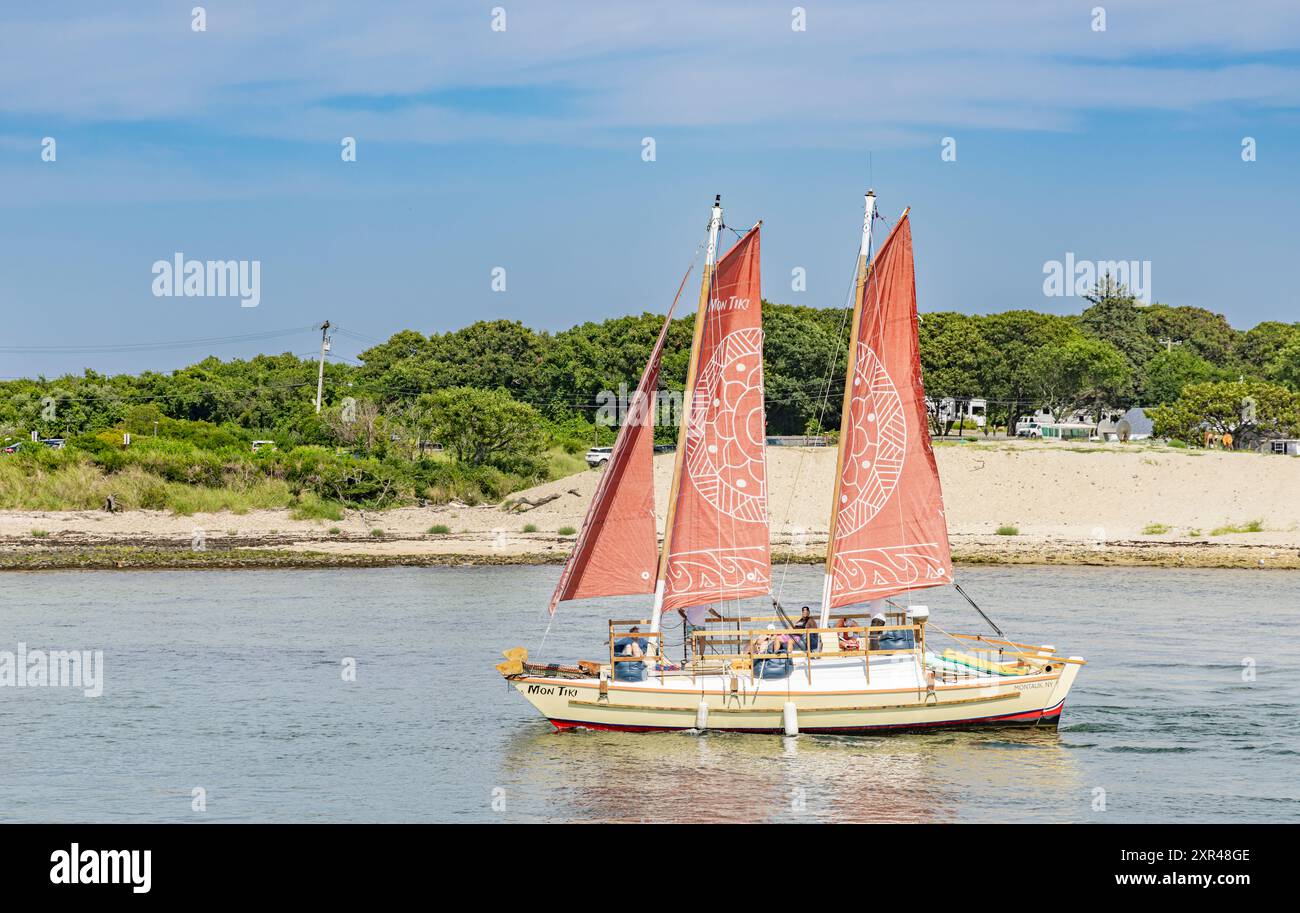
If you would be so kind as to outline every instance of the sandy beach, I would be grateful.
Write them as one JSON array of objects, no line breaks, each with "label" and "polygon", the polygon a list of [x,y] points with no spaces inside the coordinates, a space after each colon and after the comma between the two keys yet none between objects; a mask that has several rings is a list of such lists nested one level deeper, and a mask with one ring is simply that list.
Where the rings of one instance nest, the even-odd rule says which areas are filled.
[{"label": "sandy beach", "polygon": [[[1300,459],[1251,453],[1202,452],[1145,445],[1049,444],[990,438],[974,443],[946,443],[936,446],[955,558],[958,562],[1300,568]],[[381,511],[348,511],[341,521],[294,521],[285,510],[179,516],[149,511],[112,514],[92,511],[0,513],[0,567],[261,566],[561,562],[576,538],[564,529],[579,528],[600,473],[589,470],[515,495],[541,505],[521,512],[498,505],[449,505]],[[817,561],[825,552],[834,449],[771,447],[767,451],[773,549],[781,560]],[[661,523],[673,456],[656,457],[657,500]]]}]

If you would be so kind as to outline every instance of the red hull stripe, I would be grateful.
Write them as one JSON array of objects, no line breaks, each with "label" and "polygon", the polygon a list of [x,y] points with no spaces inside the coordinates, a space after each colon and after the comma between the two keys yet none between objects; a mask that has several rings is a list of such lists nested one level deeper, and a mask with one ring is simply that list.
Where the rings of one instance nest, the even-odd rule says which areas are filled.
[{"label": "red hull stripe", "polygon": [[[813,733],[859,733],[892,730],[903,731],[927,729],[971,727],[993,725],[1033,725],[1045,722],[1054,723],[1059,721],[1064,701],[1045,711],[1034,711],[961,720],[851,727],[800,727],[800,732]],[[694,727],[671,727],[607,724],[550,718],[550,722],[560,731],[582,728],[601,731],[644,732],[679,731]],[[785,731],[781,728],[727,729],[718,731],[761,733],[779,733]]]}]

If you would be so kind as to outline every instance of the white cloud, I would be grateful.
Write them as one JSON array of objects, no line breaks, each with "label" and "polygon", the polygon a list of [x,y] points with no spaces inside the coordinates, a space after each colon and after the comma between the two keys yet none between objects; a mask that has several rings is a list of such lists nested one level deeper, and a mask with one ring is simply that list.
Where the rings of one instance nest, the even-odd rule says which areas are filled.
[{"label": "white cloud", "polygon": [[[1300,94],[1300,68],[1282,61],[1300,45],[1300,6],[1279,0],[1237,5],[1208,0],[1109,3],[1106,33],[1090,30],[1090,5],[1071,2],[808,2],[808,32],[791,32],[788,6],[747,2],[559,4],[537,0],[509,2],[507,32],[489,30],[489,7],[409,2],[377,6],[342,0],[323,0],[307,5],[237,3],[208,4],[208,32],[191,32],[188,7],[155,2],[71,18],[62,7],[11,16],[0,36],[0,112],[73,123],[155,121],[197,124],[220,133],[312,140],[350,133],[381,141],[435,143],[482,140],[602,145],[619,131],[732,126],[770,127],[773,142],[833,143],[865,127],[896,142],[931,141],[935,129],[1061,130],[1074,128],[1091,113],[1121,110],[1196,111],[1219,105],[1291,106]],[[483,110],[425,102],[367,111],[338,111],[327,103],[337,97],[429,96],[443,90],[505,86],[552,86],[568,103],[533,111]]]}]

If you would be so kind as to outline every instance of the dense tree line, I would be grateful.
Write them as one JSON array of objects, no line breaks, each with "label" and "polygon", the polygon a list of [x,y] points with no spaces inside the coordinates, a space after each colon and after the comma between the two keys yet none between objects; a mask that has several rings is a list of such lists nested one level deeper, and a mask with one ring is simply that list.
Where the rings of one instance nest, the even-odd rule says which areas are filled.
[{"label": "dense tree line", "polygon": [[[450,332],[427,335],[406,329],[360,354],[360,364],[327,363],[324,412],[315,413],[316,362],[287,354],[224,361],[211,357],[170,373],[107,376],[89,370],[81,375],[0,382],[0,440],[63,436],[98,454],[124,433],[179,438],[201,451],[244,452],[253,439],[273,439],[282,455],[303,447],[398,465],[426,462],[431,441],[445,446],[441,460],[507,475],[486,487],[492,491],[545,476],[547,450],[577,451],[612,439],[612,430],[596,422],[605,392],[634,389],[663,317],[644,312],[546,334],[509,320],[483,321]],[[1279,432],[1291,427],[1289,397],[1300,391],[1300,323],[1266,322],[1243,332],[1207,309],[1142,303],[1108,282],[1093,295],[1080,315],[1064,316],[1021,310],[985,315],[940,312],[921,315],[920,348],[926,388],[931,397],[987,398],[990,427],[1014,428],[1016,418],[1044,407],[1061,417],[1075,410],[1163,405],[1161,433],[1193,439],[1208,424],[1230,423],[1233,402],[1247,396]],[[769,434],[796,434],[839,427],[848,325],[845,311],[764,302],[765,374]],[[675,319],[669,333],[660,385],[667,391],[682,390],[694,316]],[[428,479],[408,480],[408,493],[438,487]],[[673,440],[673,427],[659,429],[660,440]]]}]

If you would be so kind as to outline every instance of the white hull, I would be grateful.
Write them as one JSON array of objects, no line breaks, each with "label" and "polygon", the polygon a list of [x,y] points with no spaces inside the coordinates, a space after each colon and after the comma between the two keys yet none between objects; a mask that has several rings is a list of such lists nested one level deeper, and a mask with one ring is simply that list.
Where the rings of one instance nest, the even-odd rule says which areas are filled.
[{"label": "white hull", "polygon": [[[796,729],[802,732],[865,732],[974,726],[1055,725],[1080,666],[1073,663],[1057,664],[1039,674],[1011,676],[973,674],[961,680],[928,686],[915,656],[872,658],[869,683],[861,660],[827,658],[814,661],[810,683],[806,662],[800,659],[789,679],[767,680],[741,675],[666,673],[662,681],[653,673],[644,683],[602,682],[595,678],[556,678],[523,674],[509,677],[519,692],[559,729],[582,728],[639,731],[683,730],[699,728],[744,732],[786,732],[786,704],[794,704]],[[700,714],[701,703],[707,706],[707,714]]]}]

